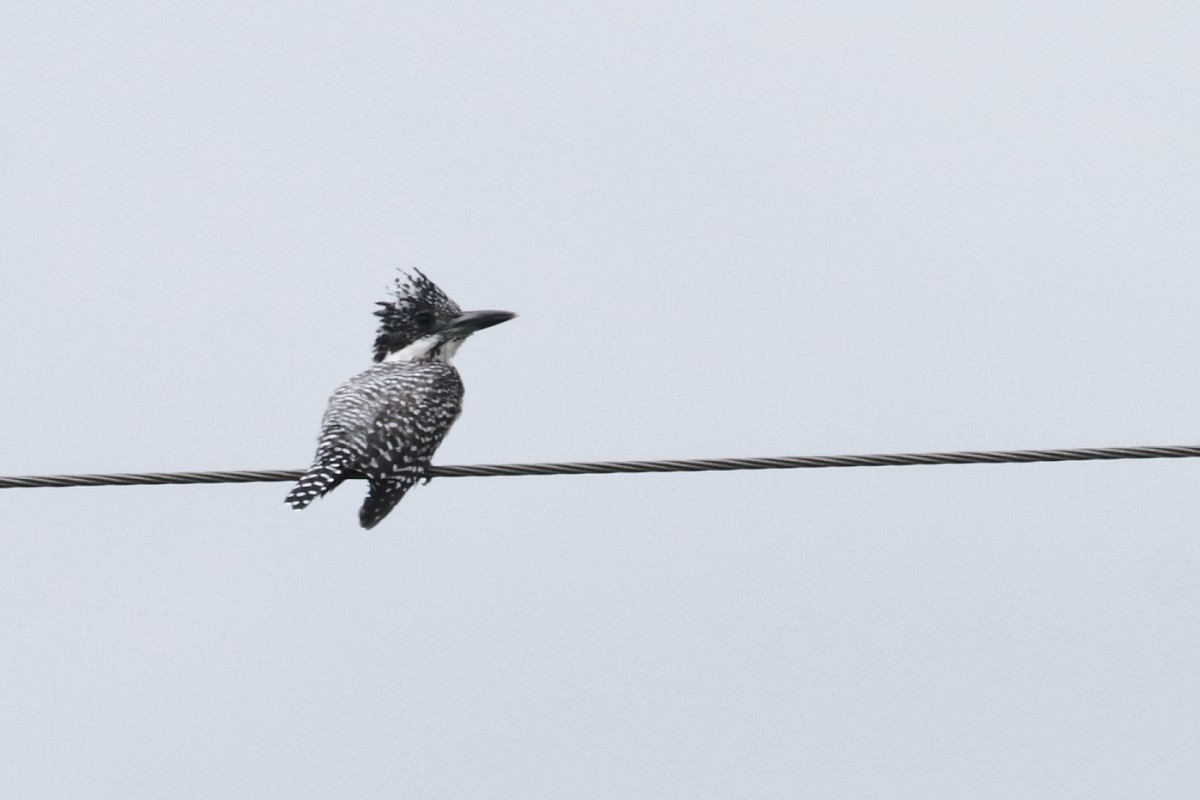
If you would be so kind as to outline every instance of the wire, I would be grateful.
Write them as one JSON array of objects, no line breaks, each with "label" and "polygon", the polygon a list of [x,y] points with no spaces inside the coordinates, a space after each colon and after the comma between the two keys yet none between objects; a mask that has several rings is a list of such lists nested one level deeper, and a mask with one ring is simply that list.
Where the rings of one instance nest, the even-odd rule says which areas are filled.
[{"label": "wire", "polygon": [[[479,477],[713,471],[888,466],[1015,463],[1176,458],[1200,457],[1200,446],[1163,446],[1009,451],[973,451],[900,454],[734,458],[686,460],[548,463],[441,466],[430,466],[426,477]],[[0,477],[0,488],[14,488],[272,482],[292,481],[304,474],[304,470],[261,470],[253,471],[186,472]]]}]

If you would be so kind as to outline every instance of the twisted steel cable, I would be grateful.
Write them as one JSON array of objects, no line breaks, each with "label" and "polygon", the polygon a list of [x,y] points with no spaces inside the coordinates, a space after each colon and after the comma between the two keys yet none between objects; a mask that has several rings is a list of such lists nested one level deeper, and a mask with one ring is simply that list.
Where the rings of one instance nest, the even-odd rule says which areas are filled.
[{"label": "twisted steel cable", "polygon": [[[1199,446],[1152,446],[1006,451],[968,451],[933,453],[732,458],[640,461],[543,463],[480,465],[430,466],[427,477],[480,477],[650,473],[886,466],[1018,463],[1200,457]],[[304,470],[259,470],[255,471],[224,471],[26,476],[0,477],[0,488],[19,488],[269,482],[284,482],[299,479]]]}]

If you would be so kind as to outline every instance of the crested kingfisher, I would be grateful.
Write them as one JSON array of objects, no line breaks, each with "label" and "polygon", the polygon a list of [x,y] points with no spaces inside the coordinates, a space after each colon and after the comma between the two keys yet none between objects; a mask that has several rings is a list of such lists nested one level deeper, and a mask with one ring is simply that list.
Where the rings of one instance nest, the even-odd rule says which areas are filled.
[{"label": "crested kingfisher", "polygon": [[396,278],[393,300],[378,303],[380,322],[374,346],[375,365],[347,381],[333,393],[324,416],[315,459],[284,501],[296,510],[302,509],[349,477],[366,477],[370,489],[358,516],[363,529],[373,528],[390,512],[416,482],[424,477],[433,455],[462,410],[463,384],[450,359],[470,334],[512,319],[515,313],[494,310],[465,312],[425,275],[415,269]]}]

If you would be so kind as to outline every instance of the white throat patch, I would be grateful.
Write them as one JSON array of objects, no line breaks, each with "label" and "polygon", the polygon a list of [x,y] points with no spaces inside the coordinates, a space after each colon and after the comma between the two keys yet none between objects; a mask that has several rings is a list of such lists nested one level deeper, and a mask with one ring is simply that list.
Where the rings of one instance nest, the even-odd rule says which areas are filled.
[{"label": "white throat patch", "polygon": [[[436,348],[441,340],[436,336],[423,338],[400,350],[387,354],[383,360],[385,362],[416,361],[429,359],[430,352]],[[462,343],[463,339],[454,339],[444,343],[433,357],[433,360],[449,363]]]}]

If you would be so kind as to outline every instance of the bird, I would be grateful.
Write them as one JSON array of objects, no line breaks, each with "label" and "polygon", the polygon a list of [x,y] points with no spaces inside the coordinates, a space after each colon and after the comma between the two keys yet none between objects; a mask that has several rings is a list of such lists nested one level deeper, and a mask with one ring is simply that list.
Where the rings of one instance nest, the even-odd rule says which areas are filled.
[{"label": "bird", "polygon": [[515,318],[514,312],[491,310],[465,312],[423,273],[416,269],[399,272],[390,300],[377,303],[381,308],[373,313],[380,318],[373,353],[374,365],[344,383],[332,394],[323,418],[315,459],[284,500],[295,510],[301,510],[351,477],[365,477],[369,491],[358,515],[363,529],[374,528],[391,512],[414,484],[425,477],[431,458],[462,411],[463,383],[451,360],[463,342],[472,334]]}]

